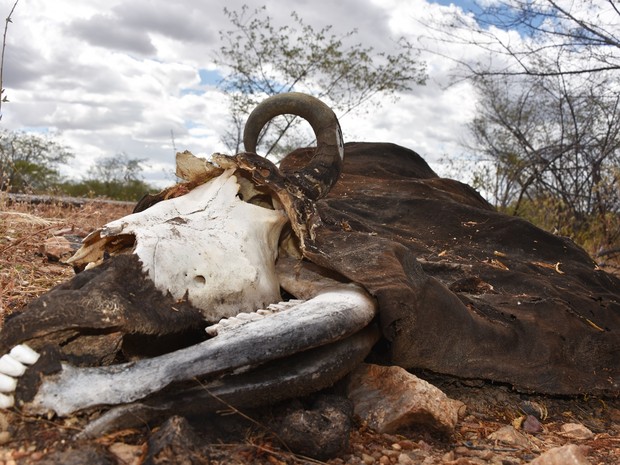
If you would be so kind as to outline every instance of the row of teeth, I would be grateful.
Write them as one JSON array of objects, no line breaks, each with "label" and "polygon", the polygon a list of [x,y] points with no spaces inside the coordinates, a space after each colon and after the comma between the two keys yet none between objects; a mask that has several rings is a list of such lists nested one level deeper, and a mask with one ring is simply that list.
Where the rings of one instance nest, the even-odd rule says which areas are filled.
[{"label": "row of teeth", "polygon": [[[40,355],[28,346],[23,343],[14,347],[9,353],[0,357],[0,409],[11,408],[14,404],[14,394],[17,384],[17,378],[21,377],[29,366],[33,365],[38,360]],[[285,311],[305,301],[302,300],[292,299],[288,301],[272,304],[265,309],[258,310],[250,313],[243,312],[233,317],[225,318],[221,319],[218,323],[207,327],[206,332],[211,336],[215,336],[225,331],[256,320],[261,319],[280,312]]]},{"label": "row of teeth", "polygon": [[227,330],[234,328],[252,321],[264,318],[279,312],[287,310],[299,304],[304,302],[304,300],[292,299],[288,301],[271,304],[265,309],[261,309],[251,313],[243,312],[233,317],[223,318],[217,323],[209,326],[205,329],[209,336],[216,336]]},{"label": "row of teeth", "polygon": [[11,408],[15,403],[13,393],[15,392],[17,384],[17,378],[21,377],[25,372],[28,366],[33,365],[39,358],[39,354],[25,344],[21,344],[16,346],[7,354],[0,357],[0,409]]}]

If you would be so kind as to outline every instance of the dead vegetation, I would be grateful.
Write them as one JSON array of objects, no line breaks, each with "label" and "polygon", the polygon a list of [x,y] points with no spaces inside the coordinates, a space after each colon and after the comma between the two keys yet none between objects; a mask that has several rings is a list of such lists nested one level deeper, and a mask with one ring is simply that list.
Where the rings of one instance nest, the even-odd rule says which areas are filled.
[{"label": "dead vegetation", "polygon": [[58,284],[70,278],[73,274],[71,267],[58,263],[50,262],[43,253],[42,244],[49,238],[64,230],[73,230],[79,235],[98,227],[113,219],[123,216],[131,212],[132,208],[131,204],[88,202],[81,206],[73,206],[50,203],[42,203],[36,204],[10,201],[7,196],[0,195],[0,316],[20,308],[28,302]]}]

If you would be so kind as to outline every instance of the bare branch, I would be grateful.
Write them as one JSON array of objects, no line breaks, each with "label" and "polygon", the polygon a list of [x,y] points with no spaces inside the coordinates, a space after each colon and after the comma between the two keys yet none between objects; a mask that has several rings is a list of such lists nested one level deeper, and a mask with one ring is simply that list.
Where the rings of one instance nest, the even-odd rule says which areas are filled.
[{"label": "bare branch", "polygon": [[[223,40],[216,62],[230,71],[222,81],[222,87],[230,96],[232,120],[235,125],[242,123],[251,109],[264,97],[293,90],[311,94],[329,102],[337,113],[341,117],[369,103],[378,95],[395,98],[398,92],[412,89],[413,85],[422,85],[426,78],[424,65],[417,58],[417,52],[406,42],[398,43],[398,52],[393,55],[377,52],[371,47],[351,43],[357,30],[335,35],[330,25],[318,30],[306,24],[296,13],[292,13],[290,24],[275,28],[264,7],[249,14],[246,6],[239,12],[225,10],[233,29],[219,32]],[[279,155],[291,146],[303,146],[313,140],[309,132],[307,140],[299,137],[302,133],[298,118],[286,118],[280,122],[272,122],[267,130],[262,132],[259,141],[260,151]],[[234,139],[238,131],[231,131],[228,135],[227,145],[231,148],[236,146],[238,141]]]},{"label": "bare branch", "polygon": [[[499,76],[522,75],[542,76],[577,75],[620,70],[620,40],[616,32],[619,10],[613,1],[603,4],[576,2],[569,8],[554,0],[532,2],[528,0],[501,0],[488,4],[476,4],[470,12],[473,16],[466,16],[458,9],[448,20],[438,19],[430,28],[435,35],[432,39],[450,44],[471,45],[506,60],[499,65],[485,67],[467,62],[464,67],[466,75],[495,75]],[[510,31],[520,34],[519,40],[504,39],[504,33]],[[561,66],[553,67],[559,56],[564,56]],[[590,8],[587,14],[580,14],[577,8]]]},{"label": "bare branch", "polygon": [[4,95],[3,79],[4,61],[6,42],[7,33],[8,29],[8,25],[12,22],[11,18],[19,0],[16,0],[11,9],[11,10],[5,20],[5,26],[4,30],[2,46],[2,50],[0,58],[0,121],[2,118],[2,113],[1,109],[2,103],[8,101],[6,95]]}]

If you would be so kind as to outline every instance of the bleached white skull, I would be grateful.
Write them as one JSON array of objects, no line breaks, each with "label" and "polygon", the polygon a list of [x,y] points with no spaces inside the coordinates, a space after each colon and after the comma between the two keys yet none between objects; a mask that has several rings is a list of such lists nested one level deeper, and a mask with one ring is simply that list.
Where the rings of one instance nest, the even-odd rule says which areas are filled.
[{"label": "bleached white skull", "polygon": [[243,201],[238,197],[240,186],[232,168],[219,176],[195,188],[183,196],[162,201],[145,210],[109,223],[102,229],[100,236],[107,237],[129,234],[136,236],[135,254],[139,256],[145,271],[158,289],[165,294],[169,293],[177,300],[187,298],[192,305],[200,309],[207,320],[214,321],[245,311],[253,311],[280,300],[280,290],[275,268],[280,234],[287,219],[285,211],[269,209]]}]

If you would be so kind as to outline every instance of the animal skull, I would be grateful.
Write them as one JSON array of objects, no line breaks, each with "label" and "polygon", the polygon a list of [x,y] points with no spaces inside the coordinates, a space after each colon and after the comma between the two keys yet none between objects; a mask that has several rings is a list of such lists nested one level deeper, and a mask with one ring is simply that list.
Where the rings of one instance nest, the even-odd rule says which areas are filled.
[{"label": "animal skull", "polygon": [[[134,253],[139,258],[143,271],[162,295],[170,295],[177,301],[186,300],[201,311],[205,321],[220,323],[207,332],[216,336],[201,343],[164,355],[112,366],[79,368],[63,362],[60,371],[43,377],[35,397],[21,406],[27,413],[42,414],[52,411],[63,416],[92,406],[128,404],[153,396],[171,384],[199,378],[213,380],[232,373],[233,385],[237,375],[265,364],[304,352],[303,363],[315,372],[301,390],[305,393],[332,383],[349,370],[348,357],[357,360],[368,352],[378,337],[376,331],[363,331],[377,315],[376,302],[358,285],[341,283],[319,276],[284,284],[275,271],[283,228],[292,219],[291,229],[306,228],[313,200],[325,195],[336,179],[342,162],[342,143],[339,127],[333,112],[320,102],[298,94],[285,94],[266,102],[267,111],[250,117],[248,128],[263,124],[277,114],[291,112],[308,118],[316,133],[319,145],[315,159],[304,171],[280,174],[276,167],[253,154],[241,154],[236,157],[214,156],[214,164],[196,159],[185,153],[178,157],[178,170],[188,182],[187,188],[165,193],[166,198],[141,211],[112,222],[87,237],[83,247],[72,259],[73,265],[89,267],[111,253]],[[16,378],[37,360],[37,353],[23,359],[9,356],[20,370],[0,368],[8,378],[2,403],[5,407],[12,404]],[[308,301],[296,301],[274,308],[287,307],[282,313],[269,311],[280,299],[280,286]],[[331,363],[329,350],[312,355],[315,349],[335,344],[342,355],[336,370],[325,369]],[[295,381],[304,371],[300,369],[289,377]],[[24,345],[14,353],[30,353]],[[271,105],[285,102],[277,111]],[[234,328],[222,329],[234,320]],[[341,343],[348,338],[352,341],[349,345]],[[241,312],[246,317],[232,318]]]},{"label": "animal skull", "polygon": [[177,300],[187,298],[191,304],[201,310],[206,320],[215,321],[235,315],[241,311],[255,311],[281,299],[279,285],[275,270],[279,237],[287,219],[283,210],[273,210],[242,201],[238,196],[240,187],[232,169],[228,169],[219,176],[193,189],[185,195],[160,202],[148,209],[109,223],[99,233],[103,238],[127,234],[135,235],[136,241],[134,253],[140,258],[145,272],[163,294],[169,293]]}]

